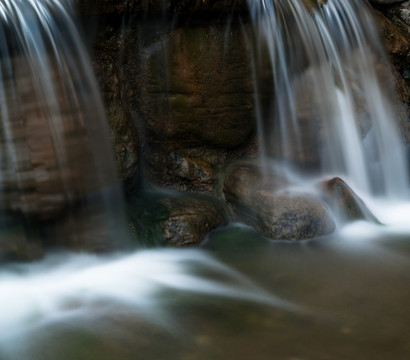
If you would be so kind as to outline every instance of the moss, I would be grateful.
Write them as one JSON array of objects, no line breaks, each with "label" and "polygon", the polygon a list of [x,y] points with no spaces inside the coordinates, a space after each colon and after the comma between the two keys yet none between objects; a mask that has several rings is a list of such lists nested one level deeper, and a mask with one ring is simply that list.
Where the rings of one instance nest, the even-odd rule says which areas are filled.
[{"label": "moss", "polygon": [[134,230],[133,232],[141,245],[149,247],[156,246],[164,246],[165,244],[163,233],[160,223],[168,218],[170,214],[167,207],[160,202],[164,195],[149,192],[143,193],[141,192],[127,199],[127,213],[131,228]]}]

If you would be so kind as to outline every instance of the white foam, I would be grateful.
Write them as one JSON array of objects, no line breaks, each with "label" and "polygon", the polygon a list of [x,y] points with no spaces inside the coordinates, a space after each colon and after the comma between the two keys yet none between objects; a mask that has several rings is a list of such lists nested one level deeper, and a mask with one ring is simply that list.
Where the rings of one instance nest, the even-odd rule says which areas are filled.
[{"label": "white foam", "polygon": [[[89,255],[56,255],[48,257],[45,261],[35,264],[14,266],[3,270],[0,276],[0,343],[5,335],[18,334],[28,326],[36,326],[48,321],[62,319],[96,310],[102,304],[112,303],[129,306],[138,311],[154,314],[157,310],[161,312],[161,297],[157,294],[163,289],[173,289],[182,294],[193,292],[242,299],[292,309],[298,308],[266,292],[238,273],[219,262],[201,250],[183,250],[163,250],[141,251],[134,254],[105,258]],[[200,274],[200,270],[219,275],[210,279]]]}]

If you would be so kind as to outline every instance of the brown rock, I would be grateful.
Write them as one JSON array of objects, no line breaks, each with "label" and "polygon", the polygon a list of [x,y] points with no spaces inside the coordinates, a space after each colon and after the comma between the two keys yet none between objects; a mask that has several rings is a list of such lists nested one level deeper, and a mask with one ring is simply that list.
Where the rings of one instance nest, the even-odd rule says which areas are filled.
[{"label": "brown rock", "polygon": [[118,14],[131,13],[135,14],[142,13],[167,13],[171,14],[180,13],[205,13],[209,12],[226,13],[230,14],[233,10],[238,11],[246,11],[247,7],[247,0],[169,0],[164,2],[163,0],[75,0],[79,13],[87,15]]},{"label": "brown rock", "polygon": [[226,24],[210,23],[206,26],[190,26],[175,29],[161,38],[145,60],[147,64],[146,82],[142,82],[144,103],[140,111],[147,122],[147,128],[153,139],[171,140],[185,147],[207,145],[213,147],[232,149],[241,145],[248,140],[255,128],[253,117],[253,91],[249,78],[249,67],[245,56],[246,48],[242,34],[238,28],[233,29],[229,39],[225,40]]},{"label": "brown rock", "polygon": [[99,81],[104,100],[107,116],[111,129],[111,135],[113,140],[115,152],[117,168],[121,179],[125,182],[132,182],[138,175],[139,147],[140,143],[136,123],[137,116],[132,107],[133,101],[133,92],[131,87],[124,85],[128,75],[124,74],[124,69],[121,69],[122,64],[118,63],[119,59],[118,54],[121,50],[122,43],[116,32],[110,27],[107,27],[101,35],[101,39],[96,48],[94,67]]},{"label": "brown rock", "polygon": [[238,220],[253,227],[264,235],[272,239],[300,240],[329,234],[334,230],[335,224],[326,205],[310,195],[285,191],[286,182],[274,174],[269,174],[263,178],[260,165],[252,163],[238,163],[232,165],[227,169],[224,187],[224,192],[226,199],[231,205]]},{"label": "brown rock", "polygon": [[361,198],[339,177],[335,177],[335,178],[321,182],[321,186],[325,193],[328,201],[333,210],[345,220],[361,220],[359,219],[367,220],[379,223],[376,217],[371,212]]},{"label": "brown rock", "polygon": [[199,244],[203,241],[208,233],[217,227],[226,225],[228,222],[227,212],[223,205],[214,199],[208,198],[198,198],[187,197],[183,198],[170,198],[164,199],[160,202],[168,209],[169,215],[167,219],[161,222],[160,226],[163,232],[166,244],[170,246],[185,246]]}]

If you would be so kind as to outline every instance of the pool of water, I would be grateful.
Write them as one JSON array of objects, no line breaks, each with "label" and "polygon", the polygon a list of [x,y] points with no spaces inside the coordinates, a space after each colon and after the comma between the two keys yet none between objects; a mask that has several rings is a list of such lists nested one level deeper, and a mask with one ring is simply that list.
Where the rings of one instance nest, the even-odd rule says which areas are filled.
[{"label": "pool of water", "polygon": [[331,236],[299,242],[273,242],[262,237],[249,228],[237,223],[213,232],[201,249],[146,250],[135,253],[102,258],[90,255],[53,254],[35,265],[11,265],[4,269],[0,277],[0,360],[168,359],[189,360],[222,359],[226,360],[251,359],[319,360],[324,359],[408,359],[410,355],[410,236],[406,229],[358,222],[348,225]]}]

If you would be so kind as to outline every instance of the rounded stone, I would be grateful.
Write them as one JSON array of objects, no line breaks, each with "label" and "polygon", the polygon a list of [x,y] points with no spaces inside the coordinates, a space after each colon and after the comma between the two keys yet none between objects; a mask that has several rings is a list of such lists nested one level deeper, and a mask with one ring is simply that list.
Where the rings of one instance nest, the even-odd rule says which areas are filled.
[{"label": "rounded stone", "polygon": [[249,162],[233,164],[227,169],[224,187],[225,198],[231,204],[237,220],[253,227],[265,236],[275,240],[301,240],[326,235],[334,231],[335,223],[326,204],[309,194],[290,192],[286,190],[286,182],[281,177],[271,173],[263,176],[263,172],[257,164]]}]

